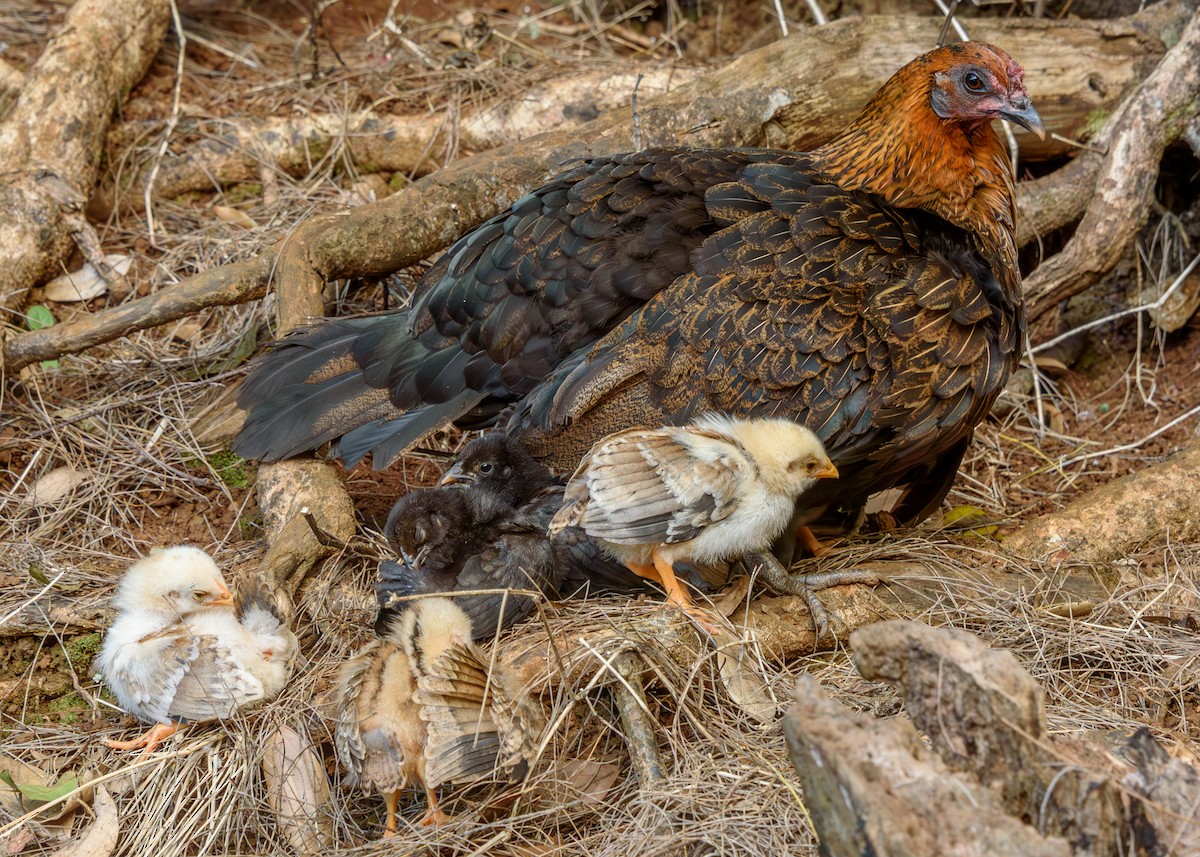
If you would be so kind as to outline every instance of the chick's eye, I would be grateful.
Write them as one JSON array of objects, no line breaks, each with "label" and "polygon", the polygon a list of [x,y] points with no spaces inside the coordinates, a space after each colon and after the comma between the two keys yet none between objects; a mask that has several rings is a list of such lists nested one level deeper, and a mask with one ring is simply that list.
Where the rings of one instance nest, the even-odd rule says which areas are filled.
[{"label": "chick's eye", "polygon": [[192,594],[192,599],[198,602],[202,601],[208,597],[209,593],[205,591],[194,591]]},{"label": "chick's eye", "polygon": [[494,468],[493,464],[489,462],[484,462],[479,465],[479,469],[480,473],[484,474],[488,474],[492,472]]},{"label": "chick's eye", "polygon": [[964,77],[964,82],[967,89],[973,92],[981,92],[985,87],[984,82],[980,75],[972,71],[967,73]]}]

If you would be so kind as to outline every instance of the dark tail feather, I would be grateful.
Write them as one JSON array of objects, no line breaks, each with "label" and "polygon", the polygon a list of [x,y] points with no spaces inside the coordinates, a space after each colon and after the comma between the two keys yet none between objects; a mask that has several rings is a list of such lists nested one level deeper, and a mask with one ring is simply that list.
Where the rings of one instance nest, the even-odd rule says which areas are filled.
[{"label": "dark tail feather", "polygon": [[378,419],[359,426],[343,434],[335,446],[335,452],[350,468],[369,452],[373,454],[373,469],[382,470],[423,437],[451,422],[478,405],[486,395],[468,389],[446,402],[419,407],[393,418]]},{"label": "dark tail feather", "polygon": [[419,439],[477,406],[486,396],[469,390],[448,396],[444,402],[426,407],[416,399],[410,413],[393,403],[386,379],[410,375],[426,364],[433,353],[411,335],[406,312],[394,312],[379,316],[332,320],[287,336],[269,352],[247,378],[238,394],[238,404],[248,410],[246,421],[232,447],[242,458],[273,461],[313,451],[325,443],[342,438],[337,450],[352,465],[370,451],[374,452],[376,469],[384,467]]}]

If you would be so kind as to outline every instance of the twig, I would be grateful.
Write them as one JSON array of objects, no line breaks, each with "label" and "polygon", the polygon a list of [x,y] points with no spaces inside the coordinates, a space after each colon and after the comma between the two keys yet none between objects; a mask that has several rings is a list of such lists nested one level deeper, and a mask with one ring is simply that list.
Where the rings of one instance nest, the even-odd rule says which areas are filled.
[{"label": "twig", "polygon": [[1169,299],[1196,267],[1200,260],[1199,253],[1176,278],[1168,288],[1154,302],[1123,310],[1086,323],[1061,334],[1031,349],[1031,355],[1047,350],[1060,343],[1085,331],[1111,322],[1126,316],[1158,309]]},{"label": "twig", "polygon": [[630,758],[640,785],[644,789],[666,778],[666,773],[659,754],[654,727],[646,702],[640,672],[633,653],[624,651],[614,662],[613,666],[621,681],[612,688],[630,753]]},{"label": "twig", "polygon": [[830,22],[817,0],[806,0],[806,4],[812,15],[817,26],[824,26]]},{"label": "twig", "polygon": [[175,0],[168,0],[174,28],[177,36],[178,53],[174,81],[172,107],[148,176],[143,194],[147,234],[151,247],[157,248],[152,198],[154,183],[169,142],[180,116],[181,87],[184,76],[184,65],[188,38],[183,26]]},{"label": "twig", "polygon": [[307,523],[318,543],[325,547],[338,550],[346,550],[347,544],[321,527],[307,506],[301,508],[300,513]]},{"label": "twig", "polygon": [[1200,406],[1196,406],[1157,429],[1139,440],[1104,450],[1085,454],[1061,462],[1056,465],[1060,470],[1077,463],[1088,460],[1129,451],[1136,449],[1190,418],[1194,416],[1200,415]]},{"label": "twig", "polygon": [[65,574],[67,570],[63,569],[40,590],[40,591],[2,618],[0,618],[0,627],[3,627],[10,620],[36,601],[49,591]]}]

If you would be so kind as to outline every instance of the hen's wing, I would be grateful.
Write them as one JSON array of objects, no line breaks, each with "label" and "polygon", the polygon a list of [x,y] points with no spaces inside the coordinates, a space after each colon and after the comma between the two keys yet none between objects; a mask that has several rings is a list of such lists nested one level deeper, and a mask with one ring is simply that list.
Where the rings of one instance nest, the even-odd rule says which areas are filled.
[{"label": "hen's wing", "polygon": [[416,698],[422,707],[422,718],[426,723],[428,739],[426,750],[426,781],[431,788],[443,783],[467,784],[498,775],[505,777],[521,774],[523,765],[532,761],[543,720],[537,705],[524,697],[506,672],[499,668],[489,679],[488,667],[481,652],[477,648],[455,645],[436,659],[428,673],[419,678]]},{"label": "hen's wing", "polygon": [[420,437],[447,422],[465,417],[472,425],[485,425],[503,406],[530,391],[567,356],[597,340],[635,309],[691,268],[690,254],[704,239],[744,214],[737,199],[707,203],[708,189],[737,177],[748,164],[789,155],[768,150],[654,150],[585,161],[518,201],[508,210],[457,241],[422,279],[412,310],[327,322],[286,337],[264,358],[242,387],[237,401],[250,412],[233,448],[244,457],[272,460],[305,452],[341,435],[340,452],[349,463],[373,449],[376,467],[382,467]]},{"label": "hen's wing", "polygon": [[754,469],[742,449],[720,434],[698,429],[626,430],[597,444],[573,476],[566,493],[567,505],[555,520],[565,526],[578,525],[593,537],[617,543],[639,544],[684,542],[696,537],[705,527],[728,517],[737,506],[740,489]]},{"label": "hen's wing", "polygon": [[980,251],[972,235],[924,212],[892,208],[869,194],[844,191],[802,170],[776,165],[748,167],[743,180],[712,192],[758,210],[709,240],[694,254],[697,270],[665,291],[582,356],[567,364],[515,411],[509,429],[524,433],[529,450],[560,465],[621,425],[679,423],[709,409],[754,416],[783,416],[806,424],[820,436],[843,476],[810,490],[802,500],[815,506],[843,497],[857,498],[901,482],[913,469],[927,470],[927,462],[956,449],[989,409],[1015,363],[1020,336],[1019,288],[1014,271]]}]

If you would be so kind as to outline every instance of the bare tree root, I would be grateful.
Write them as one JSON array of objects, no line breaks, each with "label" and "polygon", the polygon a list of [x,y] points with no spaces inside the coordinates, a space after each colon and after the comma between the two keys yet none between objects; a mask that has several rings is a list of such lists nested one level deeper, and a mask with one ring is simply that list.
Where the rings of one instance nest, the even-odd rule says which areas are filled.
[{"label": "bare tree root", "polygon": [[[590,117],[628,106],[634,86],[643,100],[661,95],[698,77],[700,70],[680,68],[648,68],[643,72],[589,71],[545,82],[535,89],[466,116],[452,134],[446,124],[432,121],[429,116],[396,116],[361,110],[344,115],[310,115],[291,117],[249,117],[236,120],[194,120],[178,124],[174,136],[178,156],[162,162],[151,191],[156,198],[172,198],[188,192],[217,190],[240,182],[259,181],[263,165],[297,176],[307,173],[322,152],[326,156],[339,145],[348,160],[376,171],[391,171],[420,176],[437,170],[452,135],[458,149],[477,153],[554,130],[575,126]],[[132,181],[121,179],[128,189],[118,202],[113,186],[99,188],[102,209],[140,207],[151,166],[147,162]],[[110,142],[122,150],[146,134],[143,127],[125,126],[114,129]]]},{"label": "bare tree root", "polygon": [[[803,148],[820,143],[841,126],[899,64],[928,47],[936,36],[936,23],[917,19],[846,19],[765,47],[662,97],[647,101],[639,111],[643,143],[703,146],[785,144]],[[347,216],[309,221],[290,242],[302,242],[307,266],[324,280],[389,273],[427,257],[545,180],[567,160],[625,151],[632,147],[632,119],[623,113],[606,115],[576,129],[553,132],[463,160],[426,177],[381,202],[357,208]],[[1188,0],[1174,0],[1154,9],[1155,17],[1052,26],[1043,21],[980,21],[976,37],[1006,44],[1025,61],[1030,83],[1055,109],[1045,108],[1047,118],[1060,129],[1059,104],[1081,99],[1079,111],[1091,111],[1145,77],[1164,48],[1153,33],[1181,27],[1193,10]],[[259,260],[216,269],[186,280],[161,294],[96,313],[83,321],[13,336],[4,345],[4,371],[10,374],[39,360],[51,359],[185,316],[205,306],[252,299],[263,295],[281,247],[266,251]]]},{"label": "bare tree root", "polygon": [[1161,542],[1165,533],[1172,542],[1190,542],[1200,538],[1200,498],[1196,490],[1196,475],[1200,470],[1200,445],[1193,444],[1167,460],[1108,483],[1084,494],[1064,508],[1029,522],[1004,540],[1005,548],[1014,553],[1051,562],[1100,563],[1128,556],[1148,544]]},{"label": "bare tree root", "polygon": [[[1200,841],[1196,808],[1200,803],[1200,774],[1184,762],[1171,760],[1145,729],[1127,739],[1116,755],[1099,743],[1050,735],[1039,685],[1008,651],[990,649],[971,633],[951,628],[934,629],[916,622],[884,622],[855,631],[850,641],[858,671],[866,678],[884,680],[901,691],[910,722],[899,718],[875,722],[831,700],[807,677],[801,682],[796,703],[784,722],[793,761],[802,778],[816,833],[832,853],[873,853],[895,855],[990,853],[998,854],[1095,855],[1193,853]],[[928,737],[934,754],[927,751],[916,730]]]},{"label": "bare tree root", "polygon": [[1148,217],[1160,161],[1167,145],[1180,137],[1200,113],[1200,16],[1195,16],[1158,67],[1112,117],[1095,144],[1107,150],[1094,185],[1090,203],[1076,233],[1061,252],[1040,265],[1024,283],[1030,321],[1037,320],[1063,300],[1087,289],[1117,264]]},{"label": "bare tree root", "polygon": [[167,0],[81,0],[72,6],[60,30],[54,35],[25,81],[12,111],[0,127],[0,171],[5,177],[0,193],[0,309],[19,310],[30,287],[58,273],[72,248],[72,235],[84,222],[79,213],[96,180],[103,141],[117,103],[145,73],[164,36],[168,18]]}]

